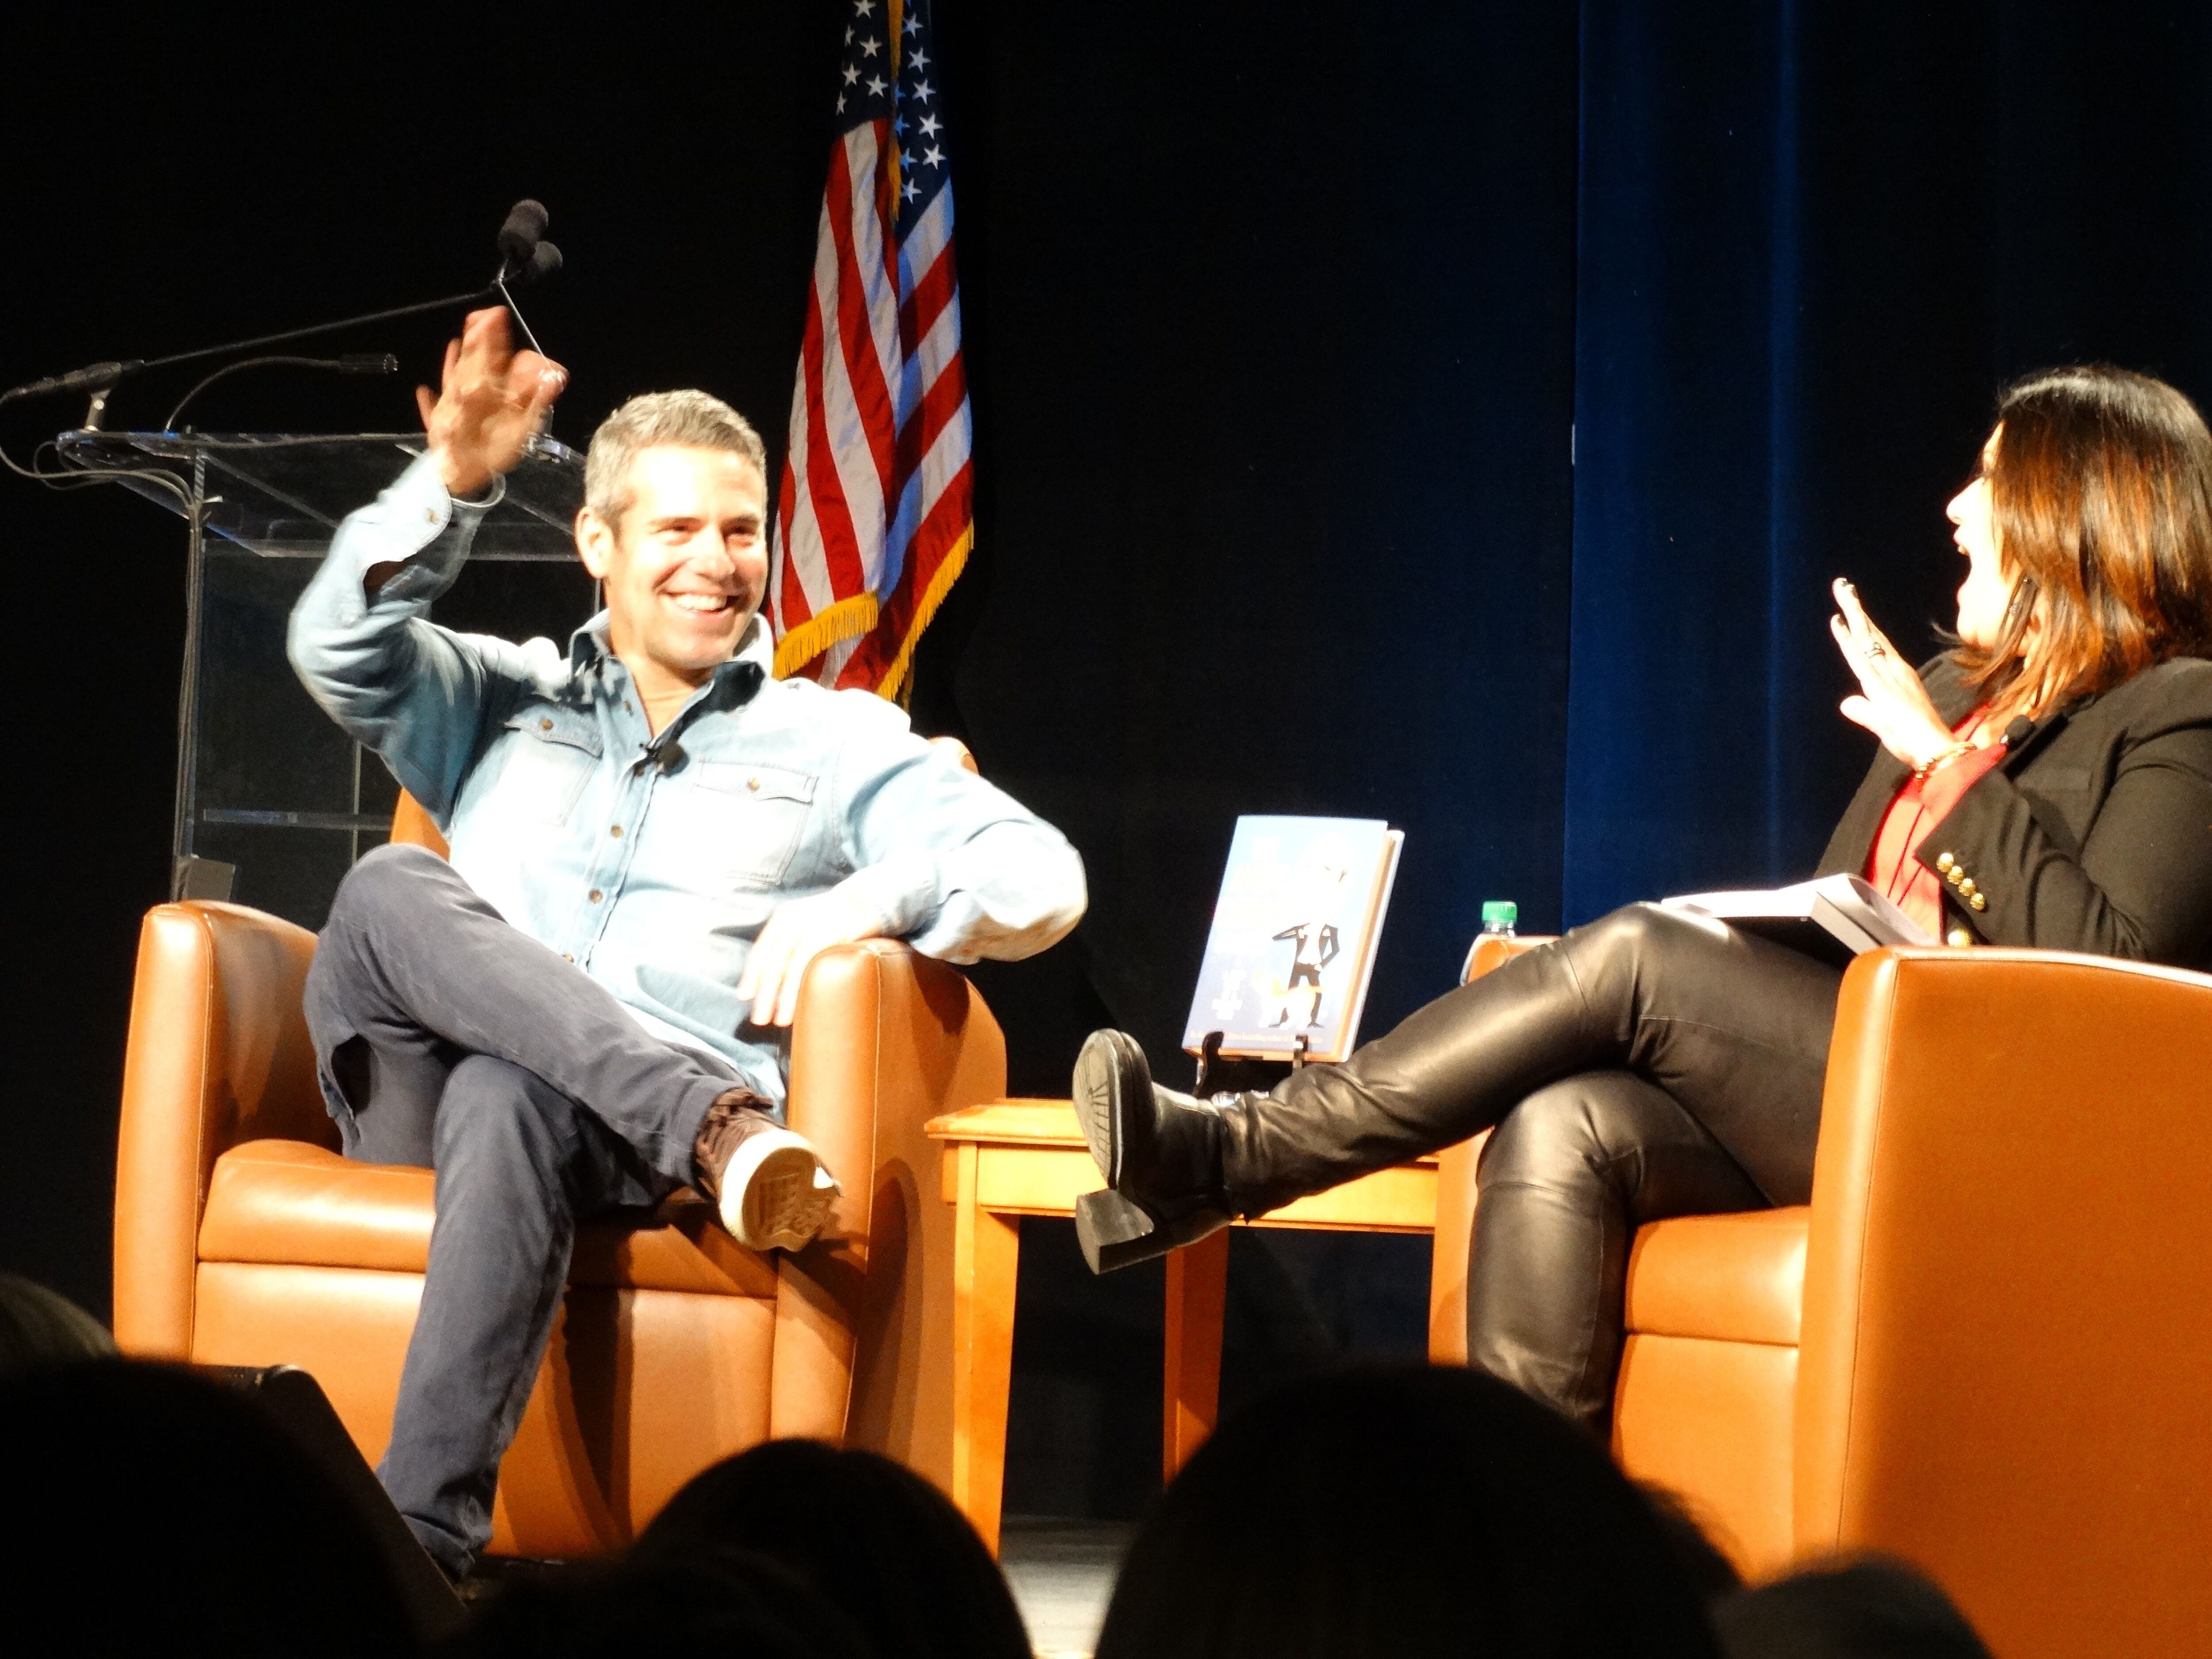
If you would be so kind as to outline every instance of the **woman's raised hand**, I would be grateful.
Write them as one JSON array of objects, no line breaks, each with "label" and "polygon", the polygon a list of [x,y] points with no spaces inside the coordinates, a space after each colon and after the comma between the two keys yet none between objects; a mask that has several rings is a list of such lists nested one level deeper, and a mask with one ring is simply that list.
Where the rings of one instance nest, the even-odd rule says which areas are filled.
[{"label": "woman's raised hand", "polygon": [[1866,613],[1851,583],[1838,577],[1832,586],[1838,614],[1830,618],[1831,632],[1860,684],[1860,693],[1844,698],[1839,708],[1845,717],[1873,732],[1891,753],[1916,770],[1922,770],[1963,745],[1935,708],[1912,664],[1901,656]]}]

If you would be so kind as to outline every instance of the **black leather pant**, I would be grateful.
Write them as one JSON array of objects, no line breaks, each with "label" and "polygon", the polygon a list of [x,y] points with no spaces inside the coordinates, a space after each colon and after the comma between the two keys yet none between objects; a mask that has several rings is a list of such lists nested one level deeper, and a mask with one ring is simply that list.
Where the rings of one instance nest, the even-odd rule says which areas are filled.
[{"label": "black leather pant", "polygon": [[1608,1419],[1620,1349],[1627,1247],[1637,1224],[1672,1216],[1807,1202],[1839,972],[1791,950],[1651,905],[1622,908],[1432,1002],[1340,1066],[1310,1066],[1224,1116],[1222,1176],[1236,1211],[1247,1215],[1495,1127],[1482,1159],[1468,1290],[1469,1358],[1601,1433]]}]

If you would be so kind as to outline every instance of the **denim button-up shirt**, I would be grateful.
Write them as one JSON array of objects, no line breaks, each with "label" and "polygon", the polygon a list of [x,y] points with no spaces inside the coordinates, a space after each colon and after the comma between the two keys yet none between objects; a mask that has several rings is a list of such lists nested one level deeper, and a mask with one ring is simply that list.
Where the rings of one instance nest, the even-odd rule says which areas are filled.
[{"label": "denim button-up shirt", "polygon": [[[840,886],[881,916],[884,933],[949,962],[1020,958],[1070,932],[1086,904],[1081,860],[1059,832],[911,732],[901,710],[872,694],[769,677],[774,647],[763,618],[754,618],[736,653],[657,735],[650,732],[627,670],[608,647],[605,613],[576,632],[564,657],[548,639],[518,643],[439,628],[424,613],[457,575],[486,504],[452,501],[427,456],[344,523],[290,618],[289,655],[311,695],[351,737],[375,751],[447,834],[455,869],[512,924],[590,973],[656,1035],[720,1055],[766,1098],[782,1099],[788,1033],[751,1024],[736,988],[753,939],[778,903]],[[399,564],[372,598],[363,582],[373,565]]]}]

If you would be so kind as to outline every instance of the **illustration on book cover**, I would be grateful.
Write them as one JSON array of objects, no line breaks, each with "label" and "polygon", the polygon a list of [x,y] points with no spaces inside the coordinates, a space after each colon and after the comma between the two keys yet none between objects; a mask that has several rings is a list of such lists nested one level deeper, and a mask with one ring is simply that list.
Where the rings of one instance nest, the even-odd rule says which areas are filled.
[{"label": "illustration on book cover", "polygon": [[1348,1048],[1372,963],[1375,939],[1401,836],[1381,821],[1278,816],[1239,817],[1231,846],[1185,1037],[1185,1047],[1195,1053],[1208,1031],[1224,1032],[1223,1053],[1287,1055],[1304,1036],[1309,1053],[1323,1058]]}]

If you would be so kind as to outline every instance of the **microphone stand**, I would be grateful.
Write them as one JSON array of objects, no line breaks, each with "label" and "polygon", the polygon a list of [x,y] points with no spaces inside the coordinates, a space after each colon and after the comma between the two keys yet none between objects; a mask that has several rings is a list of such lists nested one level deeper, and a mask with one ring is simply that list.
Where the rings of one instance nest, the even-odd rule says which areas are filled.
[{"label": "microphone stand", "polygon": [[499,278],[480,289],[463,294],[161,356],[153,360],[120,360],[94,364],[70,373],[27,383],[0,392],[0,404],[47,394],[87,392],[93,395],[81,430],[100,430],[108,398],[120,381],[144,372],[289,343],[344,330],[456,307],[494,298],[507,303],[503,270]]}]

